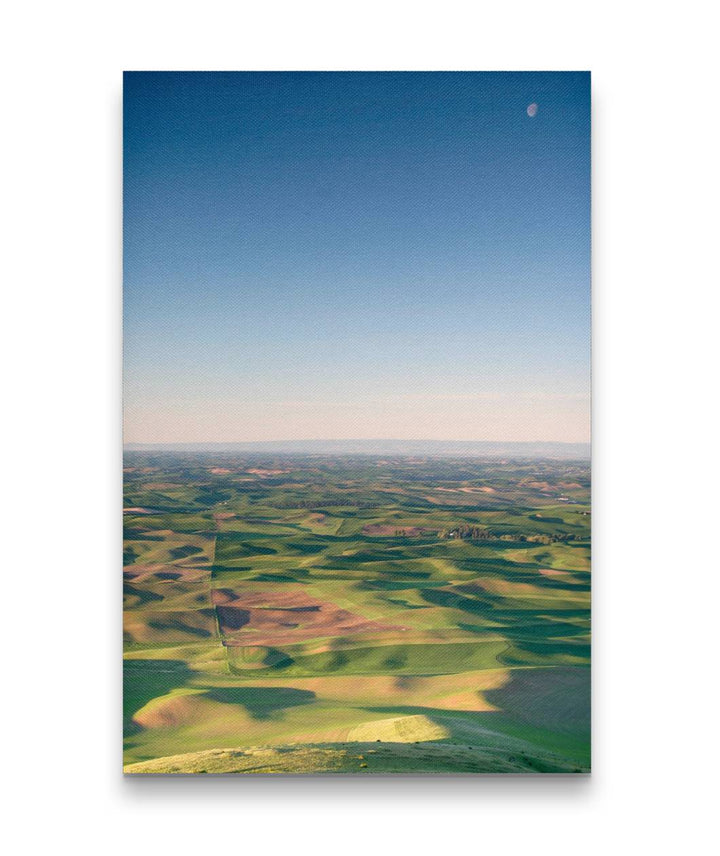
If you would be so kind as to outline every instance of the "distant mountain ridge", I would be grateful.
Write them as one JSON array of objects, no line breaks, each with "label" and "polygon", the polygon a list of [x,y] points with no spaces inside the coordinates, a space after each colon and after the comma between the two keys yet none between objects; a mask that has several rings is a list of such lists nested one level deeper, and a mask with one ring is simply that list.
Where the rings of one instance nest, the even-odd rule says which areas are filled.
[{"label": "distant mountain ridge", "polygon": [[125,451],[231,452],[244,453],[378,455],[461,456],[584,459],[590,459],[592,446],[588,443],[472,441],[400,440],[387,439],[377,440],[359,440],[296,440],[223,443],[219,442],[197,443],[162,443],[158,444],[130,443],[125,445]]}]

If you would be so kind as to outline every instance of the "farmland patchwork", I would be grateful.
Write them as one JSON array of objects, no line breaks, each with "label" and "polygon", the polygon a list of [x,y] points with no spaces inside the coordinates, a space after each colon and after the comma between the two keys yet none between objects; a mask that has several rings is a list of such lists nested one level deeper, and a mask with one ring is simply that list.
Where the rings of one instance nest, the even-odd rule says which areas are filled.
[{"label": "farmland patchwork", "polygon": [[130,773],[177,772],[586,772],[590,765],[590,551],[589,464],[583,461],[296,455],[277,457],[127,452],[125,470],[125,533],[124,576],[125,770]]}]

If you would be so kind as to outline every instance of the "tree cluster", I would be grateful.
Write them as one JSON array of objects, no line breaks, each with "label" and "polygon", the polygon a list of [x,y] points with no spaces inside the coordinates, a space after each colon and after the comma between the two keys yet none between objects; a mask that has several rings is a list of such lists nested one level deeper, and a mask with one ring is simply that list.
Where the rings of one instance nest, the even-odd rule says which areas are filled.
[{"label": "tree cluster", "polygon": [[465,525],[460,525],[442,530],[438,533],[440,539],[452,539],[492,541],[528,542],[548,545],[554,543],[584,540],[586,536],[568,533],[547,534],[541,533],[524,534],[520,533],[502,533],[494,532],[484,527]]}]

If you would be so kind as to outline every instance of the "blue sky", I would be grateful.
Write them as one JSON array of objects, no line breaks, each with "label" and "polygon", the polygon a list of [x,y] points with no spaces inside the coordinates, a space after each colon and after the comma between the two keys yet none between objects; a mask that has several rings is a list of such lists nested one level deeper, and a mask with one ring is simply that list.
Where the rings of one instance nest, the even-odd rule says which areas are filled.
[{"label": "blue sky", "polygon": [[[128,73],[124,77],[125,438],[127,442],[188,442],[347,438],[587,441],[589,435],[590,305],[590,75],[583,73]],[[530,103],[539,105],[536,116],[527,116]]]}]

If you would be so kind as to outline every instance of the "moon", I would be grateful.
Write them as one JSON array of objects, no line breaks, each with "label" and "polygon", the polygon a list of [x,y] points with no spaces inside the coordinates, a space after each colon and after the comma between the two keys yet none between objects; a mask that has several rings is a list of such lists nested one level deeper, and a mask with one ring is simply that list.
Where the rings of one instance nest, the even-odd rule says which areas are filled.
[{"label": "moon", "polygon": [[538,111],[538,107],[537,103],[533,103],[529,104],[526,111],[528,116],[532,118],[536,115]]}]

